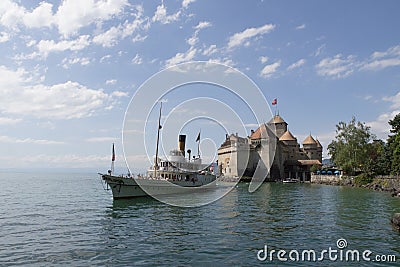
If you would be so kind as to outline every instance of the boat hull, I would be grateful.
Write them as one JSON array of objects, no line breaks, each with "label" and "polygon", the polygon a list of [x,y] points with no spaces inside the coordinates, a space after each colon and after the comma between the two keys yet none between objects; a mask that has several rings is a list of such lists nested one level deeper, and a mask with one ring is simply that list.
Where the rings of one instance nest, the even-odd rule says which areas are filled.
[{"label": "boat hull", "polygon": [[192,176],[190,180],[175,181],[171,181],[160,179],[140,179],[116,176],[105,174],[101,174],[102,179],[108,184],[108,188],[111,189],[114,199],[119,199],[141,197],[146,196],[169,195],[177,194],[192,193],[199,190],[215,188],[216,184],[216,180],[214,175],[209,174]]}]

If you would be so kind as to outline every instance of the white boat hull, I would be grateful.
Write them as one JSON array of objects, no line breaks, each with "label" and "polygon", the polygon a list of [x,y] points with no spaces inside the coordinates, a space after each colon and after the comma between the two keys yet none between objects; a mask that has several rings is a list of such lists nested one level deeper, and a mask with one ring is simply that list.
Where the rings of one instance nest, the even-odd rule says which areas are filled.
[{"label": "white boat hull", "polygon": [[216,185],[216,179],[214,175],[208,174],[196,174],[192,176],[190,180],[170,181],[163,179],[150,179],[146,178],[142,179],[123,177],[116,176],[105,174],[101,174],[103,180],[108,184],[108,188],[112,189],[113,198],[116,199],[130,198],[146,196],[166,195],[190,193],[199,190],[214,188]]}]

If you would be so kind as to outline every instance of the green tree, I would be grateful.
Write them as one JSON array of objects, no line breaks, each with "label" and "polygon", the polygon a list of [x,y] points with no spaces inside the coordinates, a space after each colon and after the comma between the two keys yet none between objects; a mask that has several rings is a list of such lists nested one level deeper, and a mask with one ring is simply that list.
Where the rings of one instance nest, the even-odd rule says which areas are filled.
[{"label": "green tree", "polygon": [[391,172],[392,174],[399,175],[400,173],[400,114],[397,114],[393,119],[388,122],[391,126],[393,128],[389,131],[394,135],[390,135],[388,138],[388,155],[390,155],[391,162],[390,166]]},{"label": "green tree", "polygon": [[380,140],[373,140],[373,142],[369,144],[369,149],[368,147],[369,154],[367,159],[365,171],[369,174],[374,175],[372,176],[379,175],[386,175],[390,174],[391,165],[390,154],[388,146],[384,141]]},{"label": "green tree", "polygon": [[370,127],[361,122],[357,121],[354,116],[349,123],[339,122],[336,126],[336,134],[335,139],[328,146],[328,152],[335,164],[344,170],[345,172],[353,175],[357,172],[362,171],[368,171],[370,167],[369,157],[371,152],[372,147],[370,143],[375,137],[370,131]]},{"label": "green tree", "polygon": [[391,173],[397,175],[399,175],[400,173],[400,134],[395,134],[397,135],[393,136],[392,141],[390,146],[392,158],[391,156]]}]

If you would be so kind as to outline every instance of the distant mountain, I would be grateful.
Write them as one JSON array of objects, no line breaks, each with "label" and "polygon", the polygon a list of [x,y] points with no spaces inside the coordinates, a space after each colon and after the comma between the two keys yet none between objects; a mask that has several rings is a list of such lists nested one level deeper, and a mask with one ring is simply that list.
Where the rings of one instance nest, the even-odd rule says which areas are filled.
[{"label": "distant mountain", "polygon": [[322,164],[325,165],[329,166],[333,165],[333,160],[332,162],[331,158],[327,158],[329,159],[324,159],[322,160]]}]

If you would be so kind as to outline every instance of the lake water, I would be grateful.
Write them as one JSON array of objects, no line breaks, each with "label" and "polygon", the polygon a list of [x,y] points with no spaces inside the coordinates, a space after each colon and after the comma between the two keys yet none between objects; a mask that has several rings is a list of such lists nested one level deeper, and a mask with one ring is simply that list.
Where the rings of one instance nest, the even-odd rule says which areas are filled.
[{"label": "lake water", "polygon": [[[270,257],[261,262],[256,254],[262,259],[266,245],[268,254],[273,250],[285,250],[286,262],[281,261],[273,254],[272,265],[337,266],[371,266],[371,262],[359,261],[329,260],[327,253],[323,262],[301,261],[301,253],[305,250],[313,250],[317,253],[330,248],[346,253],[346,250],[371,251],[369,258],[373,260],[376,255],[396,255],[398,267],[400,260],[400,234],[392,228],[389,221],[392,214],[400,211],[400,199],[392,198],[389,194],[362,189],[306,184],[288,184],[268,183],[252,194],[247,192],[248,184],[240,184],[222,199],[209,205],[195,208],[182,208],[170,206],[149,198],[113,201],[110,191],[104,191],[100,179],[97,174],[33,173],[0,173],[0,265],[49,266],[53,265],[82,266],[95,265],[106,266],[251,266],[271,264]],[[290,260],[289,253],[294,250],[300,251],[300,261]],[[337,239],[345,239],[348,246],[340,250],[337,246]],[[395,266],[394,262],[374,263],[379,266]],[[296,253],[291,253],[291,257],[295,260]]]}]

